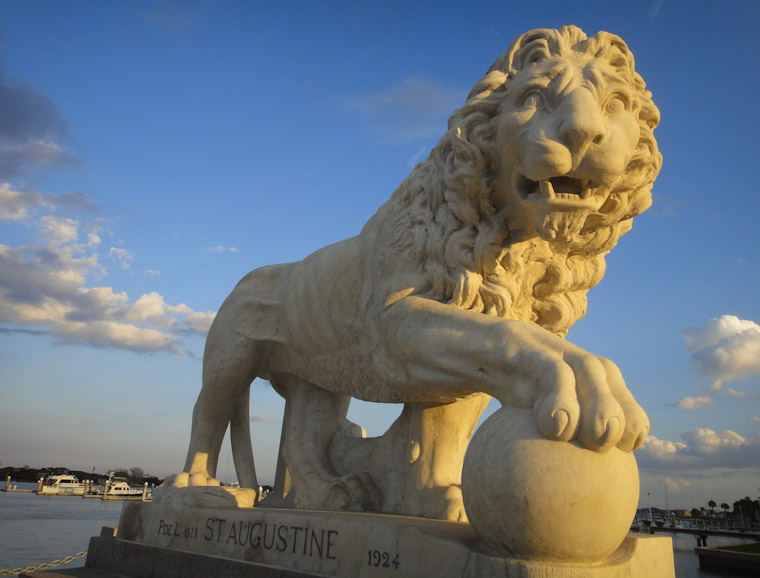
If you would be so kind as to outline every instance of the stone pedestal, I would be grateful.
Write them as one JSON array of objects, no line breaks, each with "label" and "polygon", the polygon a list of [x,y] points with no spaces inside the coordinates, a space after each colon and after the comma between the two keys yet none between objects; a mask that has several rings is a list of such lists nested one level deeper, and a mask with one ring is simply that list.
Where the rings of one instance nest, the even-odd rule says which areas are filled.
[{"label": "stone pedestal", "polygon": [[182,509],[150,503],[125,503],[116,538],[100,537],[92,539],[86,566],[130,577],[190,578],[209,575],[269,577],[330,576],[344,578],[403,577],[480,578],[491,576],[522,578],[671,578],[675,577],[670,537],[629,535],[615,553],[601,562],[590,565],[538,563],[495,555],[482,545],[468,524],[389,515],[288,510],[267,508],[242,509],[230,508]]}]

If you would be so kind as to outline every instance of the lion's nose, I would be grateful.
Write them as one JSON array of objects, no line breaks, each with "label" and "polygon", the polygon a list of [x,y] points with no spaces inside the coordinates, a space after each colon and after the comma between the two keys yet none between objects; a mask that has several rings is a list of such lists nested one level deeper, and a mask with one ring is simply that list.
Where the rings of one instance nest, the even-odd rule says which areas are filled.
[{"label": "lion's nose", "polygon": [[578,88],[566,97],[563,108],[559,133],[564,143],[574,153],[582,154],[590,144],[598,145],[605,141],[607,132],[604,120],[595,98],[588,89]]}]

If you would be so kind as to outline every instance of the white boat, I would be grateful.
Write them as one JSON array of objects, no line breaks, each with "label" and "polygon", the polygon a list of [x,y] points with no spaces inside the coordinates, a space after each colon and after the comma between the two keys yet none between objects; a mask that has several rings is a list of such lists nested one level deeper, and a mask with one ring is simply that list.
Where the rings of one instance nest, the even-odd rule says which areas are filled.
[{"label": "white boat", "polygon": [[142,496],[143,490],[142,488],[133,488],[128,484],[126,480],[115,478],[110,480],[105,493],[106,496]]},{"label": "white boat", "polygon": [[41,485],[38,486],[37,495],[56,495],[79,496],[83,496],[87,487],[87,483],[79,481],[75,476],[64,474],[62,475],[56,475],[48,476]]},{"label": "white boat", "polygon": [[143,496],[144,488],[134,488],[130,486],[125,478],[115,477],[111,471],[109,477],[105,485],[104,492],[101,499],[107,500],[111,499],[120,500],[140,500]]}]

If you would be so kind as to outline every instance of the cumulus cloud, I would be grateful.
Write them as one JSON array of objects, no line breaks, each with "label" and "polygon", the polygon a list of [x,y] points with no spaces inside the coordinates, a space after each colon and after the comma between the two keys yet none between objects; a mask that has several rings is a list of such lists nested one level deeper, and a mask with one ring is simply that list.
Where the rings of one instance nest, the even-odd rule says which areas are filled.
[{"label": "cumulus cloud", "polygon": [[726,430],[719,432],[705,428],[700,428],[686,432],[681,436],[689,450],[695,454],[704,456],[713,455],[722,450],[728,448],[739,448],[747,444],[747,439],[734,431]]},{"label": "cumulus cloud", "polygon": [[744,320],[732,315],[724,315],[719,318],[712,319],[703,325],[683,330],[680,333],[691,356],[692,362],[697,372],[707,377],[715,379],[719,384],[754,374],[760,374],[760,325],[750,320]]},{"label": "cumulus cloud", "polygon": [[677,479],[675,480],[667,477],[663,479],[663,481],[669,491],[679,491],[691,487],[692,483],[688,480],[684,479]]},{"label": "cumulus cloud", "polygon": [[21,222],[30,220],[41,210],[54,210],[59,213],[97,213],[100,209],[92,200],[90,196],[84,193],[70,192],[59,195],[46,195],[37,190],[26,188],[17,189],[10,182],[0,182],[0,221]]},{"label": "cumulus cloud", "polygon": [[642,470],[667,473],[709,470],[729,473],[737,470],[757,468],[760,464],[760,436],[745,437],[731,430],[717,431],[707,428],[699,428],[681,434],[681,442],[662,440],[650,435],[636,453],[638,463]]},{"label": "cumulus cloud", "polygon": [[[750,320],[743,320],[731,314],[709,320],[706,324],[679,331],[690,354],[693,367],[700,374],[713,380],[711,385],[703,392],[707,395],[696,397],[686,397],[674,405],[679,408],[687,410],[700,409],[713,405],[714,401],[711,395],[722,390],[726,382],[754,375],[760,374],[760,325]],[[752,399],[760,399],[758,395],[743,392],[729,388],[724,392],[726,397]]]},{"label": "cumulus cloud", "polygon": [[118,247],[110,247],[107,256],[110,259],[116,260],[119,264],[120,268],[124,270],[128,270],[134,257],[132,253],[128,250],[124,248]]},{"label": "cumulus cloud", "polygon": [[760,417],[756,416],[753,416],[752,419],[753,422],[759,425],[760,425]]},{"label": "cumulus cloud", "polygon": [[45,204],[42,194],[34,190],[18,190],[13,188],[10,183],[5,182],[0,184],[0,221],[20,221],[28,218],[35,209]]},{"label": "cumulus cloud", "polygon": [[695,410],[702,409],[714,405],[714,399],[709,396],[701,396],[697,397],[685,397],[674,405],[680,409],[687,410]]},{"label": "cumulus cloud", "polygon": [[185,319],[188,328],[192,331],[204,334],[207,333],[216,315],[216,312],[210,311],[204,312],[194,312],[188,313]]},{"label": "cumulus cloud", "polygon": [[[107,276],[107,265],[100,260],[98,225],[83,220],[81,216],[62,216],[59,211],[71,211],[77,207],[85,212],[92,207],[88,197],[72,194],[58,196],[37,194],[32,191],[19,191],[7,184],[0,186],[0,210],[6,221],[23,223],[32,229],[36,240],[31,243],[15,246],[0,244],[0,322],[5,330],[52,336],[61,343],[72,343],[145,352],[165,351],[180,355],[187,354],[181,340],[189,333],[206,334],[215,312],[197,312],[185,304],[171,305],[157,292],[148,292],[131,301],[127,293],[107,286],[92,285],[91,281]],[[135,257],[129,250],[119,247],[110,247],[105,261],[114,261],[123,268],[128,266]]]},{"label": "cumulus cloud", "polygon": [[25,225],[32,230],[34,241],[14,246],[0,243],[0,331],[50,336],[62,343],[74,343],[147,352],[164,351],[185,355],[181,337],[191,333],[206,334],[214,312],[196,312],[186,305],[168,305],[160,294],[149,292],[131,302],[126,293],[91,283],[107,275],[107,264],[114,263],[122,269],[129,269],[135,257],[126,247],[109,247],[103,259],[100,236],[102,221],[90,217],[99,210],[88,194],[75,192],[53,195],[15,185],[9,180],[40,169],[75,164],[77,160],[62,148],[69,138],[68,126],[51,100],[20,80],[7,81],[0,66],[0,224]]},{"label": "cumulus cloud", "polygon": [[259,414],[257,415],[253,415],[250,417],[250,421],[253,422],[263,423],[267,423],[271,421],[271,419],[268,415],[264,414]]},{"label": "cumulus cloud", "polygon": [[391,142],[408,142],[440,136],[446,129],[446,121],[452,112],[463,105],[468,92],[458,87],[445,86],[434,80],[419,76],[410,76],[398,84],[384,91],[353,96],[345,99],[345,106],[362,114],[369,120],[373,128]]},{"label": "cumulus cloud", "polygon": [[76,159],[62,148],[62,143],[68,139],[68,126],[51,100],[46,96],[38,92],[21,80],[8,81],[0,67],[0,109],[3,113],[0,117],[0,180],[7,180],[39,168],[76,164]]},{"label": "cumulus cloud", "polygon": [[102,347],[119,348],[148,352],[155,351],[169,351],[179,355],[184,355],[184,351],[180,347],[176,336],[155,329],[143,327],[121,322],[98,320],[87,323],[68,323],[59,325],[56,332],[58,339],[65,343],[77,343]]}]

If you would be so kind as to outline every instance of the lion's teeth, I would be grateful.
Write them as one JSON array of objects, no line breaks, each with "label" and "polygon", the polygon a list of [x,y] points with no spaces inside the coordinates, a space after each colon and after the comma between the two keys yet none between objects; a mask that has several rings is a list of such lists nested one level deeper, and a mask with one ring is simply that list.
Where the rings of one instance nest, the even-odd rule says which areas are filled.
[{"label": "lion's teeth", "polygon": [[540,180],[539,183],[539,187],[542,197],[547,198],[554,198],[556,195],[553,186],[550,181],[546,180]]}]

